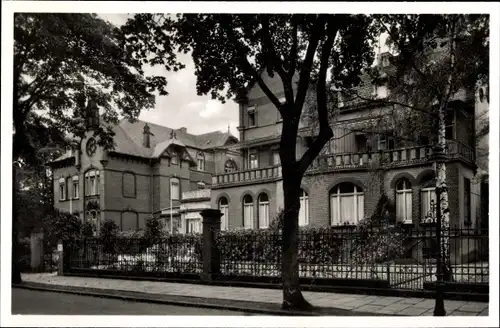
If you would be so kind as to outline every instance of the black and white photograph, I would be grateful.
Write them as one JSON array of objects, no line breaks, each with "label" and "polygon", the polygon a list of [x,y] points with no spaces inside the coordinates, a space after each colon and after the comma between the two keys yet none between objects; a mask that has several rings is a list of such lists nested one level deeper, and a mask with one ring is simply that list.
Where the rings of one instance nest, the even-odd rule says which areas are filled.
[{"label": "black and white photograph", "polygon": [[3,1],[2,8],[2,216],[1,224],[2,326],[246,326],[352,326],[361,327],[498,326],[498,123],[499,3],[425,3],[425,12],[416,3],[182,2]]}]

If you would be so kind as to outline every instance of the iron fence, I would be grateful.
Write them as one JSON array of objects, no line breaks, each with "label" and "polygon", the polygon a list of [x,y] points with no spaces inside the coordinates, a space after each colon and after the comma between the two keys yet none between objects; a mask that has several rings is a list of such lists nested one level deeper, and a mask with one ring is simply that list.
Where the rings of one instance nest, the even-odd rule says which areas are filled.
[{"label": "iron fence", "polygon": [[200,235],[174,235],[154,241],[138,238],[132,238],[102,239],[96,238],[81,240],[73,244],[70,250],[69,263],[69,269],[85,269],[115,271],[121,274],[131,274],[138,275],[145,274],[161,276],[166,276],[171,273],[184,274],[198,274],[202,272],[202,240]]},{"label": "iron fence", "polygon": [[[435,226],[422,225],[417,228],[398,226],[371,228],[356,227],[301,229],[298,234],[298,252],[297,257],[299,277],[307,283],[327,285],[366,285],[405,290],[428,290],[436,279],[436,255],[438,251]],[[170,273],[200,277],[203,272],[203,245],[201,235],[173,235],[154,242],[143,239],[125,238],[106,240],[95,238],[73,242],[69,254],[69,268],[126,275],[169,277]],[[246,279],[276,282],[281,279],[282,251],[282,233],[270,230],[225,231],[218,234],[215,241],[219,262],[219,279],[226,280],[237,279],[242,281]],[[474,229],[449,229],[444,231],[449,251],[449,268],[451,272],[449,283],[476,285],[489,283],[488,234]]]},{"label": "iron fence", "polygon": [[[396,227],[366,229],[346,228],[337,229],[333,228],[303,230],[298,233],[298,264],[300,277],[318,280],[343,280],[347,282],[357,280],[385,281],[391,288],[414,290],[424,290],[426,283],[435,282],[437,245],[435,226],[429,225],[416,228]],[[216,244],[220,252],[221,276],[281,277],[282,237],[280,233],[263,230],[221,233]],[[448,238],[450,255],[449,260],[452,277],[450,282],[474,284],[479,283],[489,283],[488,234],[472,229],[450,229],[444,232]]]}]

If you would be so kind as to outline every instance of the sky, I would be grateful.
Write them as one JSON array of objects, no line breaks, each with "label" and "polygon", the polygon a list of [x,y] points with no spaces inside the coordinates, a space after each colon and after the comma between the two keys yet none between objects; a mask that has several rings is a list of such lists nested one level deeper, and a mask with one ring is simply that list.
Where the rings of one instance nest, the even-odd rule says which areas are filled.
[{"label": "sky", "polygon": [[[161,75],[166,77],[168,82],[167,89],[170,95],[164,96],[157,96],[155,108],[143,111],[138,118],[141,120],[162,125],[176,129],[183,127],[187,128],[188,133],[199,134],[205,133],[217,130],[224,132],[228,132],[228,126],[231,133],[238,138],[239,134],[237,130],[238,122],[238,106],[234,101],[229,100],[224,104],[216,100],[212,100],[210,96],[198,96],[196,92],[196,77],[194,73],[194,64],[190,55],[179,54],[179,58],[187,67],[178,72],[168,72],[163,68],[159,66],[153,67],[149,66],[144,68],[146,75]],[[99,16],[117,26],[124,24],[131,14],[98,14]]]},{"label": "sky", "polygon": [[[230,131],[235,137],[239,138],[237,127],[239,123],[238,114],[238,106],[234,101],[229,100],[224,104],[216,100],[212,100],[210,96],[198,96],[196,92],[196,77],[194,73],[194,64],[191,56],[183,54],[179,54],[179,59],[187,66],[179,72],[169,72],[159,66],[153,67],[149,66],[144,68],[146,75],[161,75],[166,76],[168,82],[167,89],[170,95],[164,96],[157,96],[155,109],[149,110],[145,110],[140,114],[139,119],[177,129],[177,128],[186,127],[189,133],[200,134],[217,130],[224,132]],[[99,16],[117,26],[123,25],[132,14],[118,14],[100,13]],[[380,39],[381,51],[383,52],[388,50],[385,44],[385,35]]]}]

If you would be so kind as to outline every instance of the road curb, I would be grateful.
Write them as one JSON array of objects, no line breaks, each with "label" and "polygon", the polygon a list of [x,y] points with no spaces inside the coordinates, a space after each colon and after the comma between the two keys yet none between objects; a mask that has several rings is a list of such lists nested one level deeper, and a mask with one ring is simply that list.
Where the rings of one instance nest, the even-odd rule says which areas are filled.
[{"label": "road curb", "polygon": [[361,312],[355,312],[350,310],[335,308],[318,307],[313,311],[308,311],[286,310],[281,309],[280,304],[248,301],[240,301],[220,299],[211,299],[198,297],[155,294],[136,292],[104,289],[85,287],[78,287],[37,283],[26,282],[19,284],[12,284],[12,288],[18,288],[41,291],[53,292],[96,297],[118,299],[137,302],[148,303],[152,303],[191,307],[217,309],[250,313],[287,316],[380,316],[380,314]]}]

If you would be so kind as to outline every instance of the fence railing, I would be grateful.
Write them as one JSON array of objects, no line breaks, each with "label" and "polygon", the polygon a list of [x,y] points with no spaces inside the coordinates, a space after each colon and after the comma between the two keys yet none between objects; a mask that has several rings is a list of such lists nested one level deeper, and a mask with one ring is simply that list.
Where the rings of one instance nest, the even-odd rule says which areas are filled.
[{"label": "fence railing", "polygon": [[[299,266],[299,276],[303,278],[318,279],[364,280],[385,281],[392,287],[400,289],[422,290],[426,282],[435,282],[437,245],[435,228],[431,226],[407,230],[399,228],[360,230],[338,230],[331,228],[320,230],[307,230],[299,232],[298,258]],[[221,233],[217,243],[220,252],[221,276],[258,276],[281,277],[281,234],[267,231],[259,232]],[[487,249],[488,245],[488,236],[472,229],[451,229],[446,233],[449,237],[450,261],[454,282],[473,283],[488,283],[489,277]]]},{"label": "fence railing", "polygon": [[[134,238],[123,238],[114,240],[90,239],[79,241],[69,250],[69,270],[103,272],[108,274],[163,277],[188,275],[197,279],[238,280],[255,279],[275,282],[281,279],[282,253],[282,234],[275,230],[220,231],[216,226],[221,224],[216,221],[209,229],[204,216],[204,232],[200,235],[173,235],[155,242]],[[366,283],[379,284],[385,288],[424,291],[436,280],[436,262],[437,246],[435,226],[421,226],[417,228],[407,228],[403,226],[372,227],[374,228],[350,227],[306,228],[298,232],[298,263],[299,277],[310,283],[333,286]],[[452,280],[447,283],[473,284],[489,284],[488,233],[471,229],[450,229],[444,231],[450,254],[448,258]]]},{"label": "fence railing", "polygon": [[121,273],[132,273],[136,274],[145,273],[155,273],[160,276],[165,276],[170,273],[185,274],[200,274],[202,270],[202,241],[200,235],[175,235],[156,241],[150,241],[138,238],[122,238],[107,240],[96,238],[78,241],[70,250],[70,269],[85,269],[117,271]]}]

